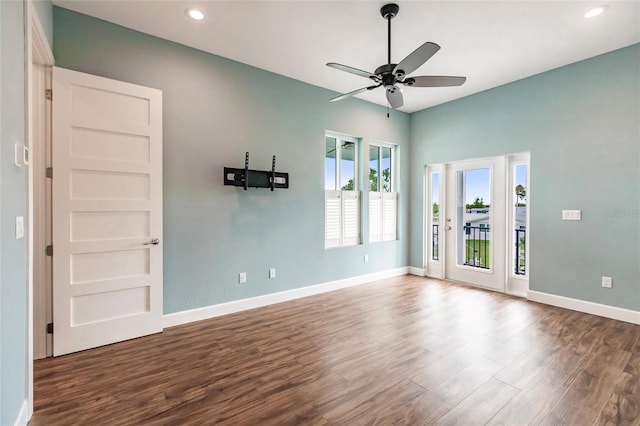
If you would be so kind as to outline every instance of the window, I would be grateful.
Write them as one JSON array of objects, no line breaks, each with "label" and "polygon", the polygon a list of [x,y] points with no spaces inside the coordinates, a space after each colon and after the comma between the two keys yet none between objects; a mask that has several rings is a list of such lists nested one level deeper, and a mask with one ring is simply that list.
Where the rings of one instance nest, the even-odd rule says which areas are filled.
[{"label": "window", "polygon": [[355,138],[327,134],[325,138],[325,248],[349,245],[355,245],[360,243],[360,196],[357,179],[358,161],[357,142]]},{"label": "window", "polygon": [[440,246],[440,230],[439,223],[440,201],[439,193],[440,191],[440,171],[436,171],[431,173],[431,194],[430,198],[431,202],[430,214],[431,232],[431,260],[438,261],[440,254],[439,250]]},{"label": "window", "polygon": [[512,223],[514,235],[514,243],[512,246],[512,264],[514,265],[513,274],[522,277],[527,275],[527,269],[526,265],[527,255],[526,245],[527,231],[526,227],[527,221],[527,168],[528,164],[524,163],[513,163],[511,171],[511,180],[513,187],[511,195],[514,207],[512,211]]},{"label": "window", "polygon": [[396,184],[394,180],[395,154],[396,147],[389,145],[384,145],[372,144],[369,149],[369,238],[370,242],[393,240],[397,239],[397,201],[398,195],[395,188]]}]

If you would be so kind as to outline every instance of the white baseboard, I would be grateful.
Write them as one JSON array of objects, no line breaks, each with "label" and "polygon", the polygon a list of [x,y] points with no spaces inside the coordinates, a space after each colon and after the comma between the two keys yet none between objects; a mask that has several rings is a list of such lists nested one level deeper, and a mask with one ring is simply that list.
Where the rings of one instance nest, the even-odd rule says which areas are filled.
[{"label": "white baseboard", "polygon": [[368,274],[330,282],[274,293],[264,295],[246,299],[239,300],[168,314],[163,315],[163,327],[166,328],[247,310],[296,299],[333,291],[363,284],[378,280],[404,275],[408,273],[408,266],[394,269]]},{"label": "white baseboard", "polygon": [[426,276],[426,270],[423,268],[421,268],[410,266],[408,268],[408,273],[412,275],[421,276]]},{"label": "white baseboard", "polygon": [[640,312],[632,310],[610,306],[551,294],[529,290],[527,296],[528,299],[532,301],[559,307],[612,319],[640,325]]},{"label": "white baseboard", "polygon": [[24,400],[21,406],[20,411],[14,423],[14,426],[26,426],[28,422],[29,418],[28,417],[28,405],[27,400]]}]

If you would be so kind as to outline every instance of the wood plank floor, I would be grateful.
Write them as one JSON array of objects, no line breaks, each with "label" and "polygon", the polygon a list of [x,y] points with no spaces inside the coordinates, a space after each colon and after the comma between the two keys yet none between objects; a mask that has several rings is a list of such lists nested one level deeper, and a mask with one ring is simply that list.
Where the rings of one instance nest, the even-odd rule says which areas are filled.
[{"label": "wood plank floor", "polygon": [[538,304],[492,292],[415,276],[405,276],[168,329],[163,333],[53,359],[40,360],[35,363],[35,413],[29,425],[149,425],[172,424],[286,425],[291,424],[327,425],[450,424],[476,425],[573,424],[577,425],[610,424],[640,425],[640,326]]}]

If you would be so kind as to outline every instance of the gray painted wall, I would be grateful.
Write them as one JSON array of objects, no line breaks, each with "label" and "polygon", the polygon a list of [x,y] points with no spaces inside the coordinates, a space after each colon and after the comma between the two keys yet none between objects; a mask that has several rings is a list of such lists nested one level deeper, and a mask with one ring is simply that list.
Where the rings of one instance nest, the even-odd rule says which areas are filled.
[{"label": "gray painted wall", "polygon": [[[365,234],[364,245],[326,250],[324,246],[324,131],[331,130],[364,138],[361,153],[368,152],[367,144],[372,139],[400,144],[400,164],[409,164],[409,116],[395,111],[388,120],[385,108],[355,99],[337,103],[327,102],[336,93],[60,8],[54,8],[54,55],[58,66],[160,89],[164,98],[164,311],[169,313],[406,266],[408,261],[408,169],[402,166],[400,178],[399,241],[368,244]],[[250,151],[250,168],[269,170],[272,155],[277,155],[277,170],[290,173],[291,187],[285,190],[252,189],[248,191],[222,185],[223,167],[243,167],[245,151]],[[247,271],[248,283],[237,285],[237,273]],[[363,198],[363,229],[367,229],[367,198]],[[277,268],[277,279],[268,280],[268,267]],[[363,254],[369,254],[369,264],[363,262]]]},{"label": "gray painted wall", "polygon": [[[539,291],[634,310],[640,310],[640,44],[632,46],[416,113],[411,116],[411,209],[410,265],[423,266],[422,237],[423,176],[425,165],[526,151],[531,152],[530,212],[530,289]],[[561,221],[561,209],[581,209],[583,220],[579,222]],[[602,289],[600,283],[602,275],[613,276],[613,290]]]},{"label": "gray painted wall", "polygon": [[27,216],[27,169],[14,166],[14,143],[25,143],[24,58],[24,2],[2,1],[0,5],[0,43],[1,47],[0,78],[1,97],[0,106],[0,296],[0,424],[5,425],[13,424],[17,417],[22,403],[26,396],[27,368],[27,286],[26,239],[15,240],[15,216]]}]

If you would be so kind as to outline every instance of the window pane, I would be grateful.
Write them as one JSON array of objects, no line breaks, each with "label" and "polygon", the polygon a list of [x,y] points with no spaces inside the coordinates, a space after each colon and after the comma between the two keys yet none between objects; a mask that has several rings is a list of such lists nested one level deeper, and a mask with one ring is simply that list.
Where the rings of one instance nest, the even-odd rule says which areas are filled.
[{"label": "window pane", "polygon": [[326,137],[325,162],[325,190],[336,190],[336,138]]},{"label": "window pane", "polygon": [[392,188],[392,184],[391,179],[392,176],[391,171],[391,148],[387,147],[381,147],[381,151],[382,161],[381,165],[382,185],[382,191],[387,192],[391,192]]},{"label": "window pane", "polygon": [[514,275],[526,275],[526,245],[527,199],[527,164],[516,164],[513,171],[515,188],[514,189],[515,200],[514,225],[515,238],[514,257]]},{"label": "window pane", "polygon": [[370,146],[369,161],[369,192],[377,192],[378,190],[379,153],[379,147],[375,146]]},{"label": "window pane", "polygon": [[341,142],[340,163],[340,188],[343,190],[349,190],[351,191],[356,190],[355,175],[356,170],[355,143],[351,142]]},{"label": "window pane", "polygon": [[457,264],[490,270],[492,264],[490,256],[491,252],[490,248],[491,240],[490,235],[487,231],[487,227],[491,222],[492,218],[491,205],[491,169],[487,168],[480,169],[469,169],[457,172],[457,230],[456,234],[457,242]]},{"label": "window pane", "polygon": [[438,171],[431,174],[431,195],[432,207],[431,212],[432,232],[431,255],[432,260],[439,260],[439,241],[440,237],[439,218],[440,199],[439,195],[440,183],[439,185],[440,175]]}]

